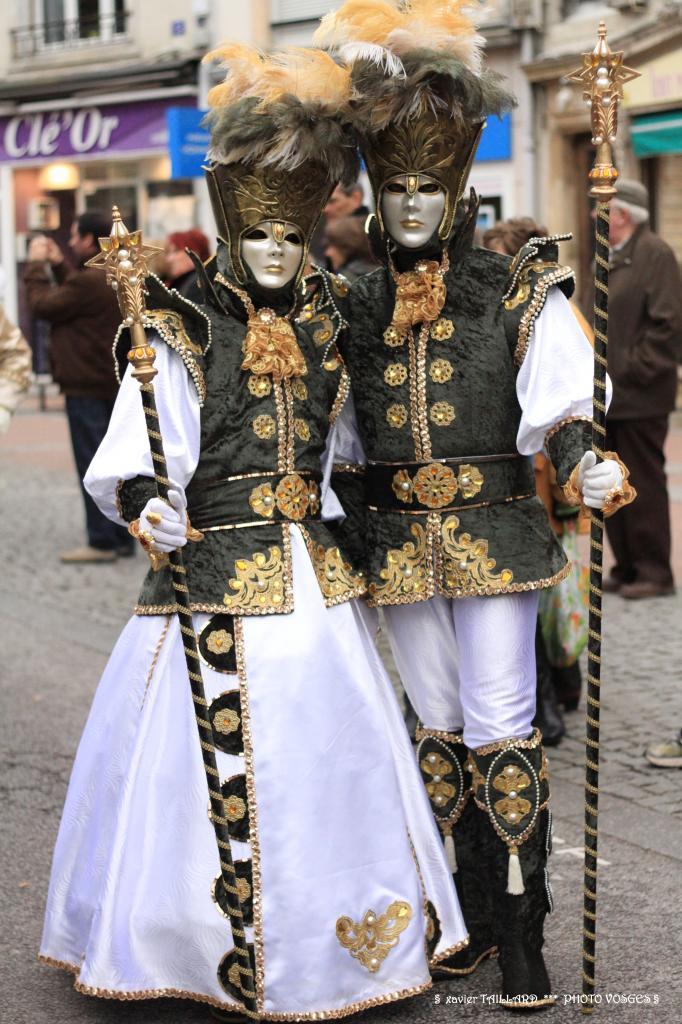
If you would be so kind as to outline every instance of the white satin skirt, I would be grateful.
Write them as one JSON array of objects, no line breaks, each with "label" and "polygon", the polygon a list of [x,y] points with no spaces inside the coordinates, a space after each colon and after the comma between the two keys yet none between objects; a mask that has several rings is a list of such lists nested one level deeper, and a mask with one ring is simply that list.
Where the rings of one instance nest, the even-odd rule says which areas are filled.
[{"label": "white satin skirt", "polygon": [[[233,858],[251,862],[254,915],[246,935],[254,950],[258,1006],[263,1019],[301,1020],[337,1016],[415,994],[430,986],[429,964],[466,945],[466,931],[440,839],[393,691],[373,643],[371,614],[355,601],[326,609],[301,534],[292,526],[295,608],[293,614],[245,617],[235,621],[238,673],[226,674],[201,665],[208,702],[232,688],[240,693],[244,740],[244,756],[216,752],[221,780],[244,773],[248,796],[249,832],[244,841],[232,841]],[[218,849],[208,814],[208,793],[177,619],[157,616],[132,618],[122,633],[100,682],[76,757],[54,855],[41,950],[43,960],[73,971],[80,992],[114,998],[186,997],[236,1011],[240,1006],[219,982],[217,967],[233,947],[229,924],[212,897],[212,884],[219,872]],[[337,922],[344,917],[359,926],[369,911],[379,920],[377,956],[372,956],[360,932],[351,927],[352,948],[338,939]],[[409,905],[408,924],[393,940],[380,918],[396,902]],[[441,933],[434,950],[432,920],[426,912],[427,900],[434,906]],[[200,632],[210,616],[195,615],[195,628]],[[426,952],[425,936],[432,936],[431,953]]]}]

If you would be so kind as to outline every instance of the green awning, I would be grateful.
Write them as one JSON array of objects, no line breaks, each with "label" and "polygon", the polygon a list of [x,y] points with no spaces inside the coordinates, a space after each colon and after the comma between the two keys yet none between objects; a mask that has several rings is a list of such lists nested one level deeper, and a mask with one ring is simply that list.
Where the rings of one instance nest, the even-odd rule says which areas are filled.
[{"label": "green awning", "polygon": [[668,154],[682,153],[682,110],[674,110],[657,114],[634,117],[630,130],[634,153],[639,158],[643,158]]}]

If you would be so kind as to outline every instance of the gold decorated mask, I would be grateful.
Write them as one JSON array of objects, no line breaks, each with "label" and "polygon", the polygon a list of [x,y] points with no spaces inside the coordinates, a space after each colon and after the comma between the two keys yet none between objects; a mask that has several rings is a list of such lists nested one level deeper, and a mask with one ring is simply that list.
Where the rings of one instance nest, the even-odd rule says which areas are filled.
[{"label": "gold decorated mask", "polygon": [[244,235],[264,221],[293,225],[300,233],[303,240],[303,255],[299,277],[306,262],[310,239],[323,209],[335,185],[329,178],[326,168],[309,161],[293,171],[282,171],[249,163],[213,164],[205,169],[210,197],[219,235],[227,243],[236,279],[242,284],[246,282],[246,273],[241,256],[241,243]]},{"label": "gold decorated mask", "polygon": [[360,143],[375,197],[377,213],[381,227],[385,231],[381,209],[382,191],[391,180],[404,176],[417,188],[420,176],[427,176],[440,184],[445,193],[445,205],[442,218],[438,227],[438,235],[444,241],[451,233],[458,204],[463,195],[483,127],[485,122],[469,124],[454,120],[448,116],[430,112],[416,119],[392,124],[382,130],[364,136]]}]

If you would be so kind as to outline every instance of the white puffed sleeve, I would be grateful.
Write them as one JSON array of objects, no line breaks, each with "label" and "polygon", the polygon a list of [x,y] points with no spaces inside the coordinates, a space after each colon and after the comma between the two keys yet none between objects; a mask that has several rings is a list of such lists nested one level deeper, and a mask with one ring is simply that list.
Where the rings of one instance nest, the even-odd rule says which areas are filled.
[{"label": "white puffed sleeve", "polygon": [[322,503],[321,516],[323,521],[345,519],[345,514],[342,506],[330,485],[331,476],[335,464],[343,463],[365,465],[366,459],[360,439],[352,393],[349,393],[341,411],[328,435],[326,447],[321,460],[323,476],[321,488]]},{"label": "white puffed sleeve", "polygon": [[[153,478],[154,474],[139,385],[132,376],[129,366],[121,384],[107,432],[85,475],[84,486],[104,514],[113,521],[126,525],[117,512],[116,492],[119,482],[141,475]],[[198,462],[200,438],[200,409],[195,387],[180,357],[164,343],[150,333],[149,340],[157,352],[155,364],[158,372],[154,380],[155,397],[169,478],[177,489],[184,490],[194,473]]]},{"label": "white puffed sleeve", "polygon": [[[593,350],[562,292],[555,286],[550,289],[543,309],[535,324],[527,353],[517,376],[516,389],[522,415],[517,436],[517,449],[523,455],[533,455],[543,450],[545,434],[556,424],[570,417],[592,417],[594,358]],[[607,408],[611,401],[612,389],[611,380],[607,378]]]}]

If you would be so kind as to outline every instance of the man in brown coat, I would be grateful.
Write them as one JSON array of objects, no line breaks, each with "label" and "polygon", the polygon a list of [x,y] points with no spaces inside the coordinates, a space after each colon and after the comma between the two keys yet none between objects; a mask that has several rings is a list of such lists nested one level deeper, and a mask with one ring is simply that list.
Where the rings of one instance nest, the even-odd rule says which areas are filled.
[{"label": "man in brown coat", "polygon": [[85,262],[99,251],[98,237],[109,234],[109,224],[102,214],[92,212],[81,215],[73,224],[69,243],[76,263],[76,268],[68,267],[61,251],[54,241],[43,236],[31,240],[24,278],[28,305],[34,315],[48,321],[51,326],[50,357],[53,377],[64,394],[74,456],[84,498],[88,544],[61,555],[61,560],[68,563],[113,561],[134,552],[134,542],[124,529],[105,517],[82,487],[82,479],[106,432],[117,391],[112,352],[114,337],[121,319],[115,295],[99,271],[84,266]]},{"label": "man in brown coat", "polygon": [[652,232],[648,224],[648,190],[640,182],[624,180],[618,184],[618,197],[612,201],[608,349],[609,371],[613,384],[613,398],[607,417],[606,449],[616,451],[630,469],[631,481],[639,494],[636,501],[606,522],[607,535],[617,563],[603,588],[633,600],[673,593],[674,589],[670,555],[671,542],[669,504],[665,471],[664,447],[670,412],[674,409],[677,385],[677,365],[682,349],[682,281],[675,255],[668,245]]}]

